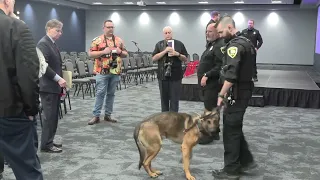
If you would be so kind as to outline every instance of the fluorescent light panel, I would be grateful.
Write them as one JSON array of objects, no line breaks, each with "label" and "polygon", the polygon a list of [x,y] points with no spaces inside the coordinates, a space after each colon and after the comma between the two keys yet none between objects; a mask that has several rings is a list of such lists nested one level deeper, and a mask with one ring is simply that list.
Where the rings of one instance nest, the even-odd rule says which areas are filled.
[{"label": "fluorescent light panel", "polygon": [[124,2],[124,4],[131,5],[135,3],[132,2]]},{"label": "fluorescent light panel", "polygon": [[202,1],[197,3],[201,4],[208,4],[208,2],[206,1]]},{"label": "fluorescent light panel", "polygon": [[283,1],[276,0],[272,0],[272,3],[275,4],[281,4],[282,2]]},{"label": "fluorescent light panel", "polygon": [[102,5],[102,3],[100,2],[93,2],[93,5]]},{"label": "fluorescent light panel", "polygon": [[166,4],[166,2],[155,2],[158,4]]},{"label": "fluorescent light panel", "polygon": [[239,4],[243,4],[245,2],[243,1],[236,1],[233,3]]}]

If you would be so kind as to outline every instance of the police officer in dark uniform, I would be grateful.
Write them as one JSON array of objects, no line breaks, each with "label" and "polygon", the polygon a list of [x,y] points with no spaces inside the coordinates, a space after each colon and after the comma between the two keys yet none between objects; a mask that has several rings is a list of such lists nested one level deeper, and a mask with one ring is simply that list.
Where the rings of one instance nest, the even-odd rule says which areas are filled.
[{"label": "police officer in dark uniform", "polygon": [[[206,26],[206,30],[205,32],[206,34],[207,29],[210,24],[215,23],[219,20],[220,16],[220,12],[216,11],[212,11],[210,14],[211,18],[209,22],[208,22]],[[207,39],[206,42],[207,43],[209,43]]]},{"label": "police officer in dark uniform", "polygon": [[248,105],[249,99],[251,98],[252,92],[254,86],[252,80],[253,57],[256,52],[250,40],[242,36],[237,36],[240,34],[236,29],[234,20],[229,16],[225,16],[218,21],[215,26],[221,37],[225,38],[227,43],[224,50],[225,58],[223,68],[221,72],[221,79],[223,83],[223,86],[219,94],[217,105],[221,107],[222,103],[225,108],[223,114],[223,127],[224,161],[224,168],[220,170],[213,170],[213,176],[217,179],[222,178],[235,179],[239,178],[241,172],[249,170],[257,166],[247,144],[242,130],[243,124],[243,118]]},{"label": "police officer in dark uniform", "polygon": [[[223,58],[224,54],[222,53],[221,48],[225,46],[224,39],[219,38],[219,35],[215,27],[214,28],[215,22],[208,25],[206,32],[207,41],[208,41],[206,48],[202,55],[197,72],[198,78],[198,83],[200,87],[200,97],[204,103],[205,111],[211,111],[217,106],[217,102],[218,94],[221,88],[221,84],[219,83],[220,71],[222,66]],[[214,140],[219,140],[219,130],[217,133],[210,135],[205,135],[199,140],[199,144],[206,144],[210,143]]]},{"label": "police officer in dark uniform", "polygon": [[3,176],[2,174],[4,170],[4,158],[2,154],[1,153],[0,151],[0,180],[4,177]]},{"label": "police officer in dark uniform", "polygon": [[[249,20],[248,23],[248,28],[242,30],[241,34],[245,37],[249,39],[253,44],[255,48],[256,52],[262,46],[263,42],[263,40],[259,31],[260,30],[255,29],[254,26],[254,20]],[[255,55],[254,58],[254,62],[253,75],[253,79],[254,81],[258,81],[257,74],[256,57]]]}]

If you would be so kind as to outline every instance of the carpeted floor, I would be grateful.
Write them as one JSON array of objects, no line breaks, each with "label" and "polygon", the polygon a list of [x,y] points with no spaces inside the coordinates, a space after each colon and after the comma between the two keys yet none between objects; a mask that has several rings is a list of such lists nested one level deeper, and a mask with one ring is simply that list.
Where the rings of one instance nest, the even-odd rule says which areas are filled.
[{"label": "carpeted floor", "polygon": [[[125,90],[117,91],[114,108],[114,117],[118,119],[120,123],[112,124],[104,122],[88,127],[87,122],[91,117],[92,108],[95,100],[87,95],[83,101],[81,96],[72,98],[72,109],[60,121],[56,140],[63,143],[63,154],[48,154],[39,152],[45,180],[145,180],[150,179],[143,169],[137,170],[139,155],[132,136],[134,126],[146,116],[160,111],[159,93],[157,82],[151,82],[131,87]],[[318,159],[320,152],[320,112],[316,109],[307,109],[276,107],[253,108],[249,107],[245,116],[244,131],[256,160],[259,165],[258,169],[249,174],[245,174],[241,180],[318,180],[320,176],[320,163]],[[194,150],[194,156],[191,162],[191,171],[198,180],[212,180],[211,169],[221,168],[223,164],[223,151],[222,140],[210,145],[203,146],[197,145]],[[185,180],[180,158],[180,146],[164,139],[163,147],[152,165],[165,173],[157,179],[164,180]],[[185,102],[181,101],[180,106],[180,112],[202,112],[203,106],[201,102]],[[11,169],[6,168],[4,175],[5,180],[15,179]]]}]

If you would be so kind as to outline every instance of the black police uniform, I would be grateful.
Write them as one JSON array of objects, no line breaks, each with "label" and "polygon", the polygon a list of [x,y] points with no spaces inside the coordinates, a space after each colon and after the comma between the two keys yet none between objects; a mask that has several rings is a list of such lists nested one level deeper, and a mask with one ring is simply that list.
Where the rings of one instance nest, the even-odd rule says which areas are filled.
[{"label": "black police uniform", "polygon": [[[220,73],[223,62],[224,53],[222,53],[222,49],[225,45],[224,39],[216,39],[216,40],[207,44],[206,49],[203,53],[201,57],[197,72],[199,88],[200,88],[200,99],[204,102],[204,106],[206,110],[210,111],[217,107],[217,102],[218,94],[221,89],[221,83],[219,83]],[[214,140],[219,140],[219,130],[217,133],[210,135],[205,135],[199,140],[199,144],[206,144],[210,143]],[[201,86],[201,80],[204,76],[208,77],[208,78],[204,87]]]},{"label": "black police uniform", "polygon": [[0,151],[0,179],[2,179],[2,174],[4,170],[4,158],[2,154],[1,153]]},{"label": "black police uniform", "polygon": [[[244,29],[241,33],[244,37],[248,38],[253,44],[255,48],[259,49],[262,45],[263,44],[263,40],[259,31],[260,30],[254,29],[256,28],[250,29],[246,28],[248,29]],[[256,56],[254,56],[254,63],[253,74],[253,78],[257,78],[257,71],[256,60]]]},{"label": "black police uniform", "polygon": [[234,84],[227,95],[233,99],[226,102],[223,117],[223,128],[224,158],[224,164],[225,166],[223,170],[228,173],[239,173],[242,167],[245,167],[253,163],[253,157],[249,149],[242,130],[243,124],[243,118],[250,98],[251,98],[253,87],[252,76],[253,60],[252,56],[255,56],[256,52],[248,39],[241,36],[234,36],[227,44],[225,50],[225,60],[222,72],[223,79]]},{"label": "black police uniform", "polygon": [[[222,49],[225,45],[224,39],[218,39],[216,40],[208,43],[206,49],[203,53],[201,57],[197,72],[198,79],[198,83],[200,87],[200,96],[203,101],[204,101],[204,105],[206,110],[210,111],[217,106],[217,102],[218,94],[221,88],[221,83],[219,83],[220,73],[223,62],[224,53],[223,55],[222,50]],[[201,80],[203,76],[209,77],[206,83],[206,86],[202,87],[201,84]]]}]

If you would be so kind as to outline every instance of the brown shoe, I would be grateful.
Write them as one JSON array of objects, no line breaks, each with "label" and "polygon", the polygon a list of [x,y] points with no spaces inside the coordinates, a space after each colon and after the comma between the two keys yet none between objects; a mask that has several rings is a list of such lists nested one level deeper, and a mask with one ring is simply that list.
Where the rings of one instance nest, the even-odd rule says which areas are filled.
[{"label": "brown shoe", "polygon": [[96,124],[100,122],[100,118],[98,117],[93,117],[88,123],[88,125],[91,125]]},{"label": "brown shoe", "polygon": [[104,119],[105,121],[113,123],[117,123],[117,120],[113,119],[109,116],[105,116]]}]

